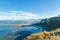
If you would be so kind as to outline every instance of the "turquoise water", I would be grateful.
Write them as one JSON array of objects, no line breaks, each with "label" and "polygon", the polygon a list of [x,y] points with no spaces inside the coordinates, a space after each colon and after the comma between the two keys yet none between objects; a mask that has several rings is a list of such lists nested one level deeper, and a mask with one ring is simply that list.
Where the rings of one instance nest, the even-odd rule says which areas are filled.
[{"label": "turquoise water", "polygon": [[21,40],[26,37],[32,34],[33,33],[38,33],[42,31],[42,28],[40,26],[39,28],[34,26],[29,26],[27,27],[0,27],[0,40]]}]

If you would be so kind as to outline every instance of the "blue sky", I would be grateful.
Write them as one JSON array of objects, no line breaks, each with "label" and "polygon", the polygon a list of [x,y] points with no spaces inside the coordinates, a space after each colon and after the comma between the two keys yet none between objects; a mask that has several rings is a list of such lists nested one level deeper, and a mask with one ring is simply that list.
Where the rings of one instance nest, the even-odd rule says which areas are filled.
[{"label": "blue sky", "polygon": [[[0,19],[6,19],[10,18],[8,19],[13,19],[14,17],[14,21],[16,19],[27,19],[31,18],[29,19],[38,18],[45,18],[59,15],[60,13],[60,0],[0,0]],[[8,18],[6,18],[7,16]],[[21,12],[22,12],[22,13],[21,14]],[[19,16],[16,16],[17,15]],[[29,15],[29,16],[28,17],[28,15]],[[13,16],[13,17],[12,18],[12,16]]]}]

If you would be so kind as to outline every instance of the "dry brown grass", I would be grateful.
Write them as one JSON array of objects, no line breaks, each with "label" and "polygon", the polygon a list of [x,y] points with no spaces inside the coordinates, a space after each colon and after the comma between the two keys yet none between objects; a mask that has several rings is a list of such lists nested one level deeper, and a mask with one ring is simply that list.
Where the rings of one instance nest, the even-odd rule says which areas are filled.
[{"label": "dry brown grass", "polygon": [[23,39],[24,40],[60,40],[60,36],[58,35],[56,35],[53,33],[60,32],[60,29],[55,29],[57,30],[49,31],[51,32],[44,31],[40,33],[35,34],[31,34],[31,36],[29,36]]}]

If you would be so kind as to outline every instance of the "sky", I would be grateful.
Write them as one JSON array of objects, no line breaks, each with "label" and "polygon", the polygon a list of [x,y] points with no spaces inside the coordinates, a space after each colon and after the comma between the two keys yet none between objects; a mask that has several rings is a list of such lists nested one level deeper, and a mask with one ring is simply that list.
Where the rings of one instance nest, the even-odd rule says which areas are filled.
[{"label": "sky", "polygon": [[47,18],[60,15],[60,0],[0,0],[0,20],[15,20],[28,19],[34,19]]}]

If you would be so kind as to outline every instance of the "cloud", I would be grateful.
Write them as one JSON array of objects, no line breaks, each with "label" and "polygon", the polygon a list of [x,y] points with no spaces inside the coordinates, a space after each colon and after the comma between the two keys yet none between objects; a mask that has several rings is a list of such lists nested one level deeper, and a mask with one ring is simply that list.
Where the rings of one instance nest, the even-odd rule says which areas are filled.
[{"label": "cloud", "polygon": [[40,17],[40,16],[34,13],[22,11],[11,11],[7,12],[0,12],[0,20],[16,20],[29,19],[39,19]]}]

